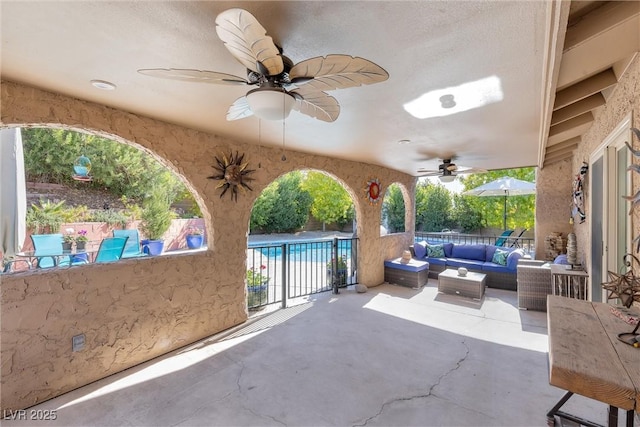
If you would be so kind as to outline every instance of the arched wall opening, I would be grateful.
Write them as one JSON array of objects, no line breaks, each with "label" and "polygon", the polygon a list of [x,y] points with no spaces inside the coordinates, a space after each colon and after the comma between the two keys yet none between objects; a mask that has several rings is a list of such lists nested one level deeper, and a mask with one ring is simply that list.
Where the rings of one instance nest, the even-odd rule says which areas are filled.
[{"label": "arched wall opening", "polygon": [[[312,169],[296,169],[279,176],[266,186],[254,201],[249,224],[249,236],[247,254],[247,305],[250,310],[259,309],[267,305],[279,303],[286,307],[288,299],[311,295],[319,292],[336,291],[340,288],[357,283],[358,241],[355,236],[356,202],[354,192],[344,181],[329,172]],[[340,225],[336,228],[327,227],[327,223]],[[343,230],[348,224],[348,231]]]}]

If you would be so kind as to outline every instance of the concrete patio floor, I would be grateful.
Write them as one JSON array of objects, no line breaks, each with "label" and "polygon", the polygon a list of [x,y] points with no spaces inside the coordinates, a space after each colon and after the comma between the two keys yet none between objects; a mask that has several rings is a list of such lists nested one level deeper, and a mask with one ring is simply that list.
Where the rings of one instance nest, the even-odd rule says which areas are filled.
[{"label": "concrete patio floor", "polygon": [[[437,282],[432,280],[420,290],[385,284],[360,295],[349,287],[337,295],[324,293],[286,309],[268,312],[264,310],[243,325],[31,408],[37,410],[55,410],[56,421],[36,421],[36,425],[85,426],[525,426],[546,426],[546,413],[565,392],[548,384],[546,313],[517,310],[516,292],[488,289],[482,301],[437,293]],[[575,395],[562,409],[605,425],[607,409],[604,404]],[[33,421],[5,420],[3,426],[35,425]]]}]

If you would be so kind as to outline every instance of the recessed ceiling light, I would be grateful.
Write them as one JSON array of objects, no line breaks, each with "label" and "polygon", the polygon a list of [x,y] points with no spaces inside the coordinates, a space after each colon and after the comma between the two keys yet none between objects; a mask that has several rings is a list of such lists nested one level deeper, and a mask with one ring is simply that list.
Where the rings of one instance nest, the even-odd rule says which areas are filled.
[{"label": "recessed ceiling light", "polygon": [[403,145],[410,144],[411,142],[411,140],[407,139],[402,139],[398,141],[398,144]]},{"label": "recessed ceiling light", "polygon": [[90,83],[96,88],[103,90],[114,90],[116,89],[116,85],[110,82],[102,80],[91,80]]}]

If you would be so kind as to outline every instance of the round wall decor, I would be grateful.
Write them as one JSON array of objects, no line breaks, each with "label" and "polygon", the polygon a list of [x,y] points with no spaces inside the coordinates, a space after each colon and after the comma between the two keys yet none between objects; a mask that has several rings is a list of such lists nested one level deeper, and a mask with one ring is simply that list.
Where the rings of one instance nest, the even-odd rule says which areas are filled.
[{"label": "round wall decor", "polygon": [[381,185],[379,179],[375,178],[371,178],[366,184],[365,191],[367,200],[368,199],[371,204],[378,202],[380,196],[381,190]]}]

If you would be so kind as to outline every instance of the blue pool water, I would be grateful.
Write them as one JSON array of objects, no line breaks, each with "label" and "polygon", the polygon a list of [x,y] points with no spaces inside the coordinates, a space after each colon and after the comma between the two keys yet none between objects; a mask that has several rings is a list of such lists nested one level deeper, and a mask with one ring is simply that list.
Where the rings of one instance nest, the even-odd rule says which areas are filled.
[{"label": "blue pool water", "polygon": [[[332,258],[332,253],[333,241],[328,240],[326,241],[300,242],[291,242],[285,243],[287,252],[287,256],[290,261],[326,262]],[[262,243],[259,245],[249,245],[249,248],[254,249],[270,259],[280,260],[282,257],[282,242],[278,244],[268,243]],[[337,250],[339,256],[351,257],[351,239],[339,240]]]}]

